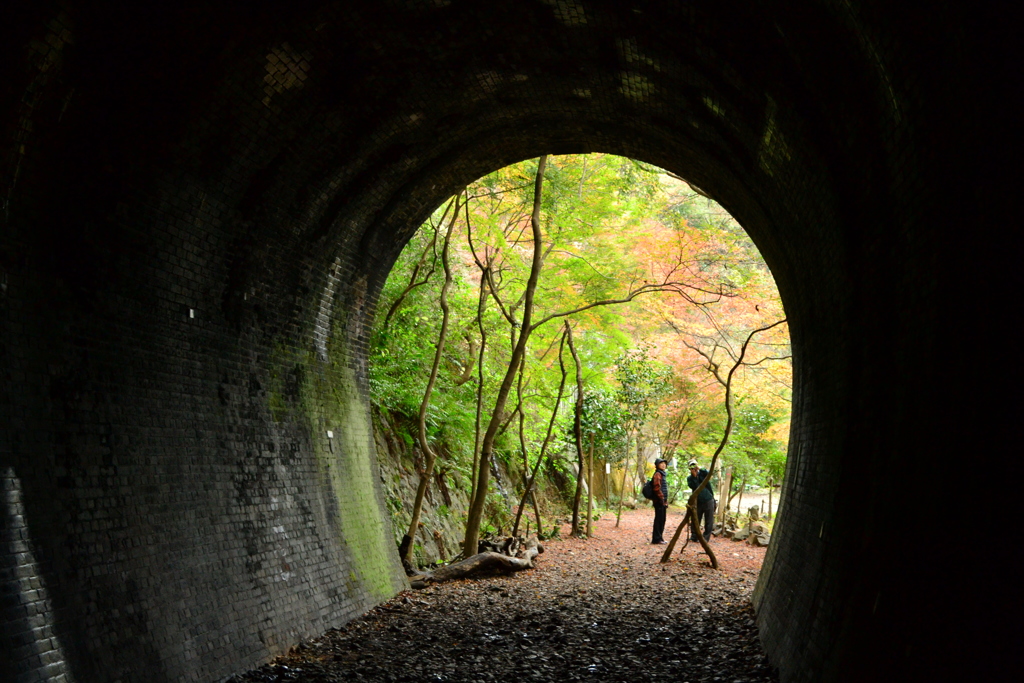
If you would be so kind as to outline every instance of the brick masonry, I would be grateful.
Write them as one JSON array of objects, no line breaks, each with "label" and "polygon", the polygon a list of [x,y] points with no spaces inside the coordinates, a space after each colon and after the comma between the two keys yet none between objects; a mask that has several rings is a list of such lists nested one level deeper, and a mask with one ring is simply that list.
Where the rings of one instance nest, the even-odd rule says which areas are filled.
[{"label": "brick masonry", "polygon": [[[486,171],[541,153],[611,151],[670,168],[717,197],[750,232],[776,276],[789,315],[795,351],[795,408],[785,506],[756,596],[762,639],[786,680],[866,680],[899,674],[950,674],[947,641],[969,642],[984,609],[947,587],[983,582],[982,570],[919,562],[925,543],[898,538],[892,528],[928,503],[919,490],[942,485],[974,438],[973,423],[1009,425],[1009,408],[943,398],[1000,394],[1000,382],[977,372],[947,376],[946,314],[968,306],[983,320],[1002,315],[1010,250],[955,239],[965,214],[998,232],[1008,214],[1008,181],[994,170],[1012,155],[994,143],[1011,122],[997,105],[1005,87],[1000,69],[1012,40],[985,11],[942,2],[926,16],[887,3],[617,2],[554,0],[507,3],[411,2],[322,3],[308,0],[284,7],[228,2],[190,12],[73,2],[16,3],[0,30],[4,79],[0,141],[0,362],[0,469],[5,505],[0,567],[3,648],[11,680],[210,681],[253,666],[308,636],[351,619],[404,586],[384,511],[366,398],[366,325],[390,265],[413,229],[447,196]],[[991,283],[981,302],[960,283]]]}]

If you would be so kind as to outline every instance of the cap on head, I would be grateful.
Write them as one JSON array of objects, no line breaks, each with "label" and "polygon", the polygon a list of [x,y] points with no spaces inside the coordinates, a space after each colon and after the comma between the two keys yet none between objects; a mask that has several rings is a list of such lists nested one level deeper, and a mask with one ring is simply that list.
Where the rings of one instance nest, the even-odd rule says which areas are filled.
[{"label": "cap on head", "polygon": [[666,463],[669,461],[664,459],[658,458],[656,458],[655,463],[654,463],[656,468],[657,467],[662,463]]},{"label": "cap on head", "polygon": [[688,463],[688,468],[700,468],[696,459],[690,459]]}]

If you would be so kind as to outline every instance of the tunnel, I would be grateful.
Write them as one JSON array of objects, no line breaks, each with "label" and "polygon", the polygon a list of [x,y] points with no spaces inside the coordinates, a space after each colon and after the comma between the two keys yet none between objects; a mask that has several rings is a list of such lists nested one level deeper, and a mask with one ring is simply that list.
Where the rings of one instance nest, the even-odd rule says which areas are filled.
[{"label": "tunnel", "polygon": [[51,2],[13,2],[2,24],[0,303],[2,537],[0,543],[0,608],[6,680],[213,681],[258,665],[301,640],[348,621],[408,586],[389,533],[370,430],[366,348],[376,298],[400,249],[430,212],[469,182],[510,163],[544,154],[611,152],[669,169],[721,203],[745,227],[773,271],[789,317],[794,353],[794,411],[781,517],[754,596],[760,638],[783,681],[948,680],[958,675],[1006,672],[992,604],[971,594],[1001,575],[1002,557],[963,559],[980,537],[978,459],[1008,467],[1008,444],[1017,412],[1012,387],[1019,370],[975,357],[1019,322],[1012,205],[1015,119],[1006,108],[1019,57],[1011,26],[995,4],[935,3],[930,8],[866,0],[787,2],[684,0],[586,0],[185,3]]}]

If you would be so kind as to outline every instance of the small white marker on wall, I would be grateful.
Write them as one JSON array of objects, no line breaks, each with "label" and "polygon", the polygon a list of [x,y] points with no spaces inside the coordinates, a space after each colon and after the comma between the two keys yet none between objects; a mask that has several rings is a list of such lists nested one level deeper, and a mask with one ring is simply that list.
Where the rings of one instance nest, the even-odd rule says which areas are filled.
[{"label": "small white marker on wall", "polygon": [[194,314],[194,309],[189,308],[189,315],[190,319],[194,319],[195,315]]},{"label": "small white marker on wall", "polygon": [[333,432],[330,430],[327,431],[327,436],[329,439],[333,439]]}]

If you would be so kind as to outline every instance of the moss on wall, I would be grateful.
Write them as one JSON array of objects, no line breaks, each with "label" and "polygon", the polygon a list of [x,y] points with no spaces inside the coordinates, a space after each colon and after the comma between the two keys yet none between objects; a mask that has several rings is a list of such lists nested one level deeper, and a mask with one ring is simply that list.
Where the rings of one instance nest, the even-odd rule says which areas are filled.
[{"label": "moss on wall", "polygon": [[[387,599],[407,586],[391,537],[390,524],[381,500],[378,466],[373,442],[368,402],[359,388],[355,374],[347,362],[347,354],[343,348],[332,348],[331,361],[323,362],[312,350],[300,352],[279,345],[276,351],[267,394],[268,406],[275,421],[291,419],[308,429],[310,441],[323,484],[321,493],[331,531],[351,557],[353,570],[349,571],[346,583],[355,595],[364,591],[376,602]],[[346,338],[336,325],[332,339],[338,340]]]},{"label": "moss on wall", "polygon": [[[390,541],[391,533],[385,522],[383,506],[378,498],[378,467],[373,447],[369,408],[359,395],[354,374],[349,367],[333,364],[312,383],[319,396],[327,398],[322,404],[323,436],[317,435],[314,441],[318,461],[327,473],[332,491],[338,502],[339,513],[337,520],[341,540],[352,553],[358,581],[376,598],[384,600],[405,587],[398,570],[397,552]],[[327,429],[331,431],[333,438],[325,438]]]}]

